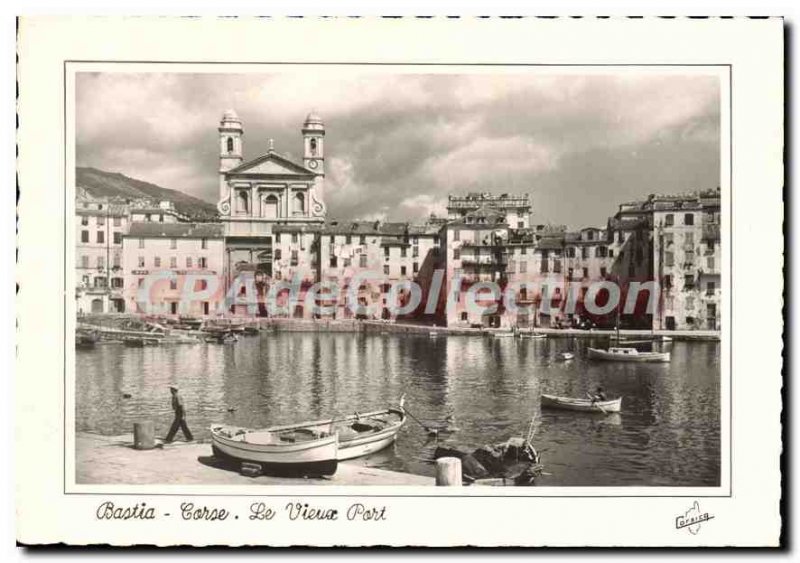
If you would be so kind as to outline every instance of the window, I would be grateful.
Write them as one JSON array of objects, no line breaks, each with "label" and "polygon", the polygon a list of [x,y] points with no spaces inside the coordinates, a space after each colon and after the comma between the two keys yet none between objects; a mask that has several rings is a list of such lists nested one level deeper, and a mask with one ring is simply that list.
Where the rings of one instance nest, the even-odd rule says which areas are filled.
[{"label": "window", "polygon": [[412,246],[412,257],[416,258],[417,257],[419,256],[419,250],[418,246],[414,246],[413,248]]},{"label": "window", "polygon": [[293,199],[293,215],[305,215],[305,195],[302,193],[296,193]]},{"label": "window", "polygon": [[116,269],[117,268],[121,267],[121,256],[119,253],[115,253],[113,257],[113,265]]},{"label": "window", "polygon": [[708,282],[707,283],[706,290],[706,294],[709,296],[713,296],[715,292],[715,282],[711,281],[710,281]]},{"label": "window", "polygon": [[170,249],[176,249],[177,247],[177,239],[173,238],[171,238],[170,241]]},{"label": "window", "polygon": [[277,196],[273,194],[269,194],[261,200],[262,209],[261,207],[261,216],[265,218],[275,218],[279,217],[279,201]]},{"label": "window", "polygon": [[226,142],[226,144],[227,152],[230,153],[234,152],[234,141],[232,137],[227,137]]},{"label": "window", "polygon": [[145,266],[145,257],[143,256],[139,256],[138,259],[138,267],[140,268],[144,268]]},{"label": "window", "polygon": [[468,312],[464,311],[465,312],[461,312],[461,321],[465,322],[468,321]]},{"label": "window", "polygon": [[617,239],[620,244],[624,243],[625,239],[624,232],[620,231],[618,231],[617,234]]},{"label": "window", "polygon": [[81,242],[84,243],[89,243],[89,232],[88,230],[84,230],[82,231],[81,232]]},{"label": "window", "polygon": [[103,216],[98,216],[97,219],[97,225],[100,226],[105,226],[105,217]]},{"label": "window", "polygon": [[337,257],[335,256],[331,256],[330,259],[330,267],[335,268],[337,267]]},{"label": "window", "polygon": [[297,233],[292,233],[291,241],[293,244],[297,244],[299,241],[299,237]]},{"label": "window", "polygon": [[553,264],[553,272],[556,273],[561,273],[561,261],[557,259],[554,259]]},{"label": "window", "polygon": [[201,241],[201,249],[207,249],[207,240],[206,238],[202,238]]},{"label": "window", "polygon": [[591,240],[590,241],[594,240],[594,235],[595,235],[594,231],[590,230],[588,231],[587,232],[587,240]]},{"label": "window", "polygon": [[[542,273],[548,273],[549,271],[549,262],[546,256],[543,256],[541,264],[540,271]],[[526,262],[520,262],[520,273],[525,273],[523,265]]]},{"label": "window", "polygon": [[122,233],[118,232],[114,232],[113,235],[113,244],[118,245],[122,244]]},{"label": "window", "polygon": [[692,274],[688,274],[684,276],[684,287],[688,289],[694,288],[695,281],[694,279],[694,275]]},{"label": "window", "polygon": [[607,247],[603,246],[598,246],[595,252],[595,256],[599,258],[603,258],[607,257],[607,253],[608,253]]},{"label": "window", "polygon": [[343,265],[346,269],[347,268],[351,267],[351,262],[352,264],[351,258],[345,258],[344,261]]},{"label": "window", "polygon": [[208,284],[207,280],[203,279],[197,281],[195,285],[197,290],[202,291],[207,289],[208,285]]},{"label": "window", "polygon": [[82,216],[81,221],[81,225],[86,226],[88,226],[89,222],[88,217],[86,216]]},{"label": "window", "polygon": [[282,235],[279,233],[275,235],[275,240],[276,244],[280,244],[282,240]]},{"label": "window", "polygon": [[390,275],[390,266],[387,264],[383,266],[383,272],[386,276]]},{"label": "window", "polygon": [[282,252],[280,248],[278,248],[274,250],[274,260],[277,261],[281,260],[282,258]]},{"label": "window", "polygon": [[97,231],[96,235],[96,239],[97,243],[104,243],[105,241],[105,235],[104,231]]},{"label": "window", "polygon": [[364,235],[360,235],[359,238],[359,244],[361,245],[365,245],[366,243],[366,236]]},{"label": "window", "polygon": [[601,278],[605,279],[607,276],[607,268],[605,267],[601,267],[600,270],[600,274]]},{"label": "window", "polygon": [[401,266],[400,271],[401,276],[405,276],[407,272],[407,267],[405,266]]},{"label": "window", "polygon": [[170,258],[170,268],[174,269],[177,268],[177,257],[173,257],[175,256],[171,257]]},{"label": "window", "polygon": [[[527,261],[520,261],[519,264],[519,273],[527,273]],[[545,264],[547,263],[542,263]]]},{"label": "window", "polygon": [[459,260],[461,259],[460,254],[460,250],[461,249],[457,248],[453,250],[453,259],[455,260]]},{"label": "window", "polygon": [[517,228],[520,229],[524,228],[524,222],[522,221],[518,221],[517,224]]},{"label": "window", "polygon": [[690,226],[694,225],[694,214],[690,213],[688,213],[684,215],[684,225]]},{"label": "window", "polygon": [[89,256],[84,255],[84,256],[81,257],[81,266],[84,268],[89,268]]},{"label": "window", "polygon": [[588,259],[589,254],[589,250],[588,247],[582,247],[581,250],[581,258],[584,259]]},{"label": "window", "polygon": [[367,267],[367,255],[365,254],[361,254],[359,258],[359,265],[362,269]]},{"label": "window", "polygon": [[137,285],[139,288],[143,287],[145,279],[143,278],[138,278]]},{"label": "window", "polygon": [[334,235],[330,235],[329,239],[329,243],[331,244],[335,244],[335,237]]},{"label": "window", "polygon": [[715,261],[713,256],[709,256],[708,258],[707,256],[707,268],[712,271],[715,267]]},{"label": "window", "polygon": [[674,266],[674,253],[672,252],[665,252],[665,259],[664,257],[665,266],[670,267]]},{"label": "window", "polygon": [[402,247],[401,250],[401,258],[406,258],[407,256],[407,249],[406,247]]},{"label": "window", "polygon": [[685,305],[687,310],[693,310],[694,308],[694,298],[691,296],[687,296],[685,301]]},{"label": "window", "polygon": [[317,141],[315,138],[311,138],[309,142],[310,152],[311,156],[315,156],[317,153]]},{"label": "window", "polygon": [[207,258],[205,257],[200,257],[198,260],[198,265],[200,269],[204,269],[207,268]]},{"label": "window", "polygon": [[191,257],[187,257],[185,262],[186,264],[186,268],[188,269],[192,268],[193,264],[192,258]]},{"label": "window", "polygon": [[123,287],[123,279],[118,277],[115,277],[111,279],[111,287],[117,289],[119,289]]},{"label": "window", "polygon": [[97,260],[96,261],[98,270],[99,269],[103,269],[105,266],[105,257],[103,256],[97,256]]},{"label": "window", "polygon": [[419,272],[419,264],[418,262],[414,262],[412,266],[412,270],[415,274]]},{"label": "window", "polygon": [[669,246],[673,244],[674,238],[674,234],[672,233],[665,233],[664,236],[664,245],[668,247]]},{"label": "window", "polygon": [[158,268],[159,267],[161,266],[161,258],[157,256],[155,257],[154,258],[154,267]]},{"label": "window", "polygon": [[523,246],[522,248],[521,246],[520,253],[522,255],[526,255],[527,253],[527,247]]},{"label": "window", "polygon": [[237,209],[238,213],[243,214],[250,214],[250,201],[248,192],[244,190],[239,190],[237,193]]},{"label": "window", "polygon": [[453,232],[453,240],[455,241],[459,241],[460,239],[460,231],[457,229],[456,228]]},{"label": "window", "polygon": [[138,248],[141,249],[145,248],[145,239],[143,238],[139,238],[138,241]]},{"label": "window", "polygon": [[345,244],[350,245],[352,244],[352,236],[347,234]]},{"label": "window", "polygon": [[390,247],[386,246],[384,248],[384,255],[385,259],[389,259],[390,257]]},{"label": "window", "polygon": [[171,279],[170,282],[170,290],[176,290],[177,288],[177,280],[175,279]]},{"label": "window", "polygon": [[614,251],[613,249],[609,249],[608,252],[608,257],[613,258],[614,256]]},{"label": "window", "polygon": [[687,246],[691,245],[692,247],[694,244],[694,233],[692,232],[687,232],[685,233],[684,234],[684,242]]},{"label": "window", "polygon": [[293,266],[297,266],[298,264],[298,251],[296,250],[292,250],[291,252],[291,256],[290,265]]},{"label": "window", "polygon": [[113,218],[113,226],[116,227],[120,227],[121,225],[121,217],[116,216],[116,217]]},{"label": "window", "polygon": [[583,278],[587,278],[589,277],[589,273],[588,268],[583,267],[582,272]]},{"label": "window", "polygon": [[674,224],[674,215],[672,214],[666,214],[664,220],[664,225],[667,226],[673,226]]},{"label": "window", "polygon": [[568,272],[567,276],[570,280],[573,278],[574,270],[573,268],[568,268]]},{"label": "window", "polygon": [[566,256],[569,258],[575,258],[576,256],[576,249],[573,247],[568,247],[566,250]]},{"label": "window", "polygon": [[663,285],[665,289],[671,289],[673,284],[672,283],[672,276],[670,275],[666,275],[663,279]]}]

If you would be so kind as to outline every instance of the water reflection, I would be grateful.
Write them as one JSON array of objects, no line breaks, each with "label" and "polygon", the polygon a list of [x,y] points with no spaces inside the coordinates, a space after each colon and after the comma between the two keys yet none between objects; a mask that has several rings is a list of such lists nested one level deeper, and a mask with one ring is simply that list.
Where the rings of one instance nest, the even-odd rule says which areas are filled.
[{"label": "water reflection", "polygon": [[[135,420],[152,419],[160,436],[166,433],[171,419],[168,385],[178,384],[186,401],[190,426],[199,438],[208,438],[207,427],[216,422],[260,426],[365,411],[395,402],[405,393],[410,412],[426,421],[445,421],[459,430],[442,440],[475,447],[526,433],[532,417],[537,419],[535,442],[547,467],[543,485],[625,485],[714,486],[719,484],[720,435],[719,420],[719,344],[674,342],[671,346],[673,361],[668,364],[622,364],[586,361],[586,347],[599,343],[577,339],[532,340],[394,335],[280,333],[242,339],[238,344],[134,348],[105,344],[92,351],[77,351],[77,429],[112,434],[129,433]],[[418,473],[432,474],[432,468],[422,460],[437,446],[418,425],[409,420],[394,449],[366,459],[369,464]],[[623,395],[623,414],[607,416],[540,409],[540,393],[581,397],[601,384],[611,396]],[[558,361],[559,352],[574,351],[575,360]]]}]

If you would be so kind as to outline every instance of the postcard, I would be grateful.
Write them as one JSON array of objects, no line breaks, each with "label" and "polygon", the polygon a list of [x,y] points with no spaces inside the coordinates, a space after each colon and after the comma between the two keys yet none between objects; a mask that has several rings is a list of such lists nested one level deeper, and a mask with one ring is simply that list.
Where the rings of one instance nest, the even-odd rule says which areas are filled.
[{"label": "postcard", "polygon": [[736,546],[775,547],[781,544],[783,21],[778,18],[555,18],[88,18],[24,17],[18,30],[18,203],[16,451],[18,541],[23,545],[370,546]]}]

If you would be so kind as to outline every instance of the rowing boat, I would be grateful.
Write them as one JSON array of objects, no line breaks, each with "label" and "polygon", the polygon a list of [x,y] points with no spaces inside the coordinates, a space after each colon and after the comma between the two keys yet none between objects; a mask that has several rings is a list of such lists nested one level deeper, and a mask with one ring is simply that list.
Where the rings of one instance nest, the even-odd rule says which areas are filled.
[{"label": "rowing boat", "polygon": [[562,361],[566,361],[574,359],[574,353],[570,352],[562,352],[557,355],[558,360]]},{"label": "rowing boat", "polygon": [[297,426],[282,428],[250,429],[220,425],[211,426],[212,450],[217,458],[260,464],[264,473],[283,475],[331,475],[336,472],[337,466],[338,439],[336,433],[322,432]]},{"label": "rowing boat", "polygon": [[403,407],[404,399],[400,398],[399,406],[365,413],[356,413],[346,416],[325,420],[316,421],[274,428],[278,430],[285,428],[295,428],[320,432],[325,431],[338,434],[338,447],[337,460],[345,460],[365,456],[381,450],[393,444],[401,427],[406,423],[406,413]]},{"label": "rowing boat", "polygon": [[594,412],[617,413],[621,411],[622,396],[616,399],[604,401],[592,401],[591,399],[562,397],[542,394],[541,399],[542,407],[557,409],[578,411],[585,412]]},{"label": "rowing boat", "polygon": [[588,350],[588,358],[593,359],[611,361],[636,362],[670,362],[670,352],[652,352],[640,351],[635,348],[625,347],[611,347],[607,350],[598,349],[589,347]]}]

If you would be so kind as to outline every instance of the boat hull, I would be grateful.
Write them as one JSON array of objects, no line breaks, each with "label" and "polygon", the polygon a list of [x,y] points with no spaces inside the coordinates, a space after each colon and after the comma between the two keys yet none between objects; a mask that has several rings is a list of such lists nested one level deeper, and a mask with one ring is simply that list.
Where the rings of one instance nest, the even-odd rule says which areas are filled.
[{"label": "boat hull", "polygon": [[569,410],[581,412],[606,413],[617,413],[621,411],[622,397],[613,400],[592,402],[591,400],[587,399],[561,397],[543,394],[541,397],[541,403],[543,407],[564,410]]},{"label": "boat hull", "polygon": [[229,438],[220,434],[219,430],[212,427],[212,450],[215,456],[223,459],[241,462],[248,462],[260,464],[264,473],[276,475],[331,475],[336,472],[338,461],[337,455],[338,447],[337,435],[333,435],[314,440],[283,444],[262,444],[246,442]]},{"label": "boat hull", "polygon": [[670,352],[663,353],[655,352],[639,352],[635,354],[628,354],[616,353],[594,348],[588,348],[588,358],[607,361],[630,362],[653,362],[658,363],[670,361]]}]

